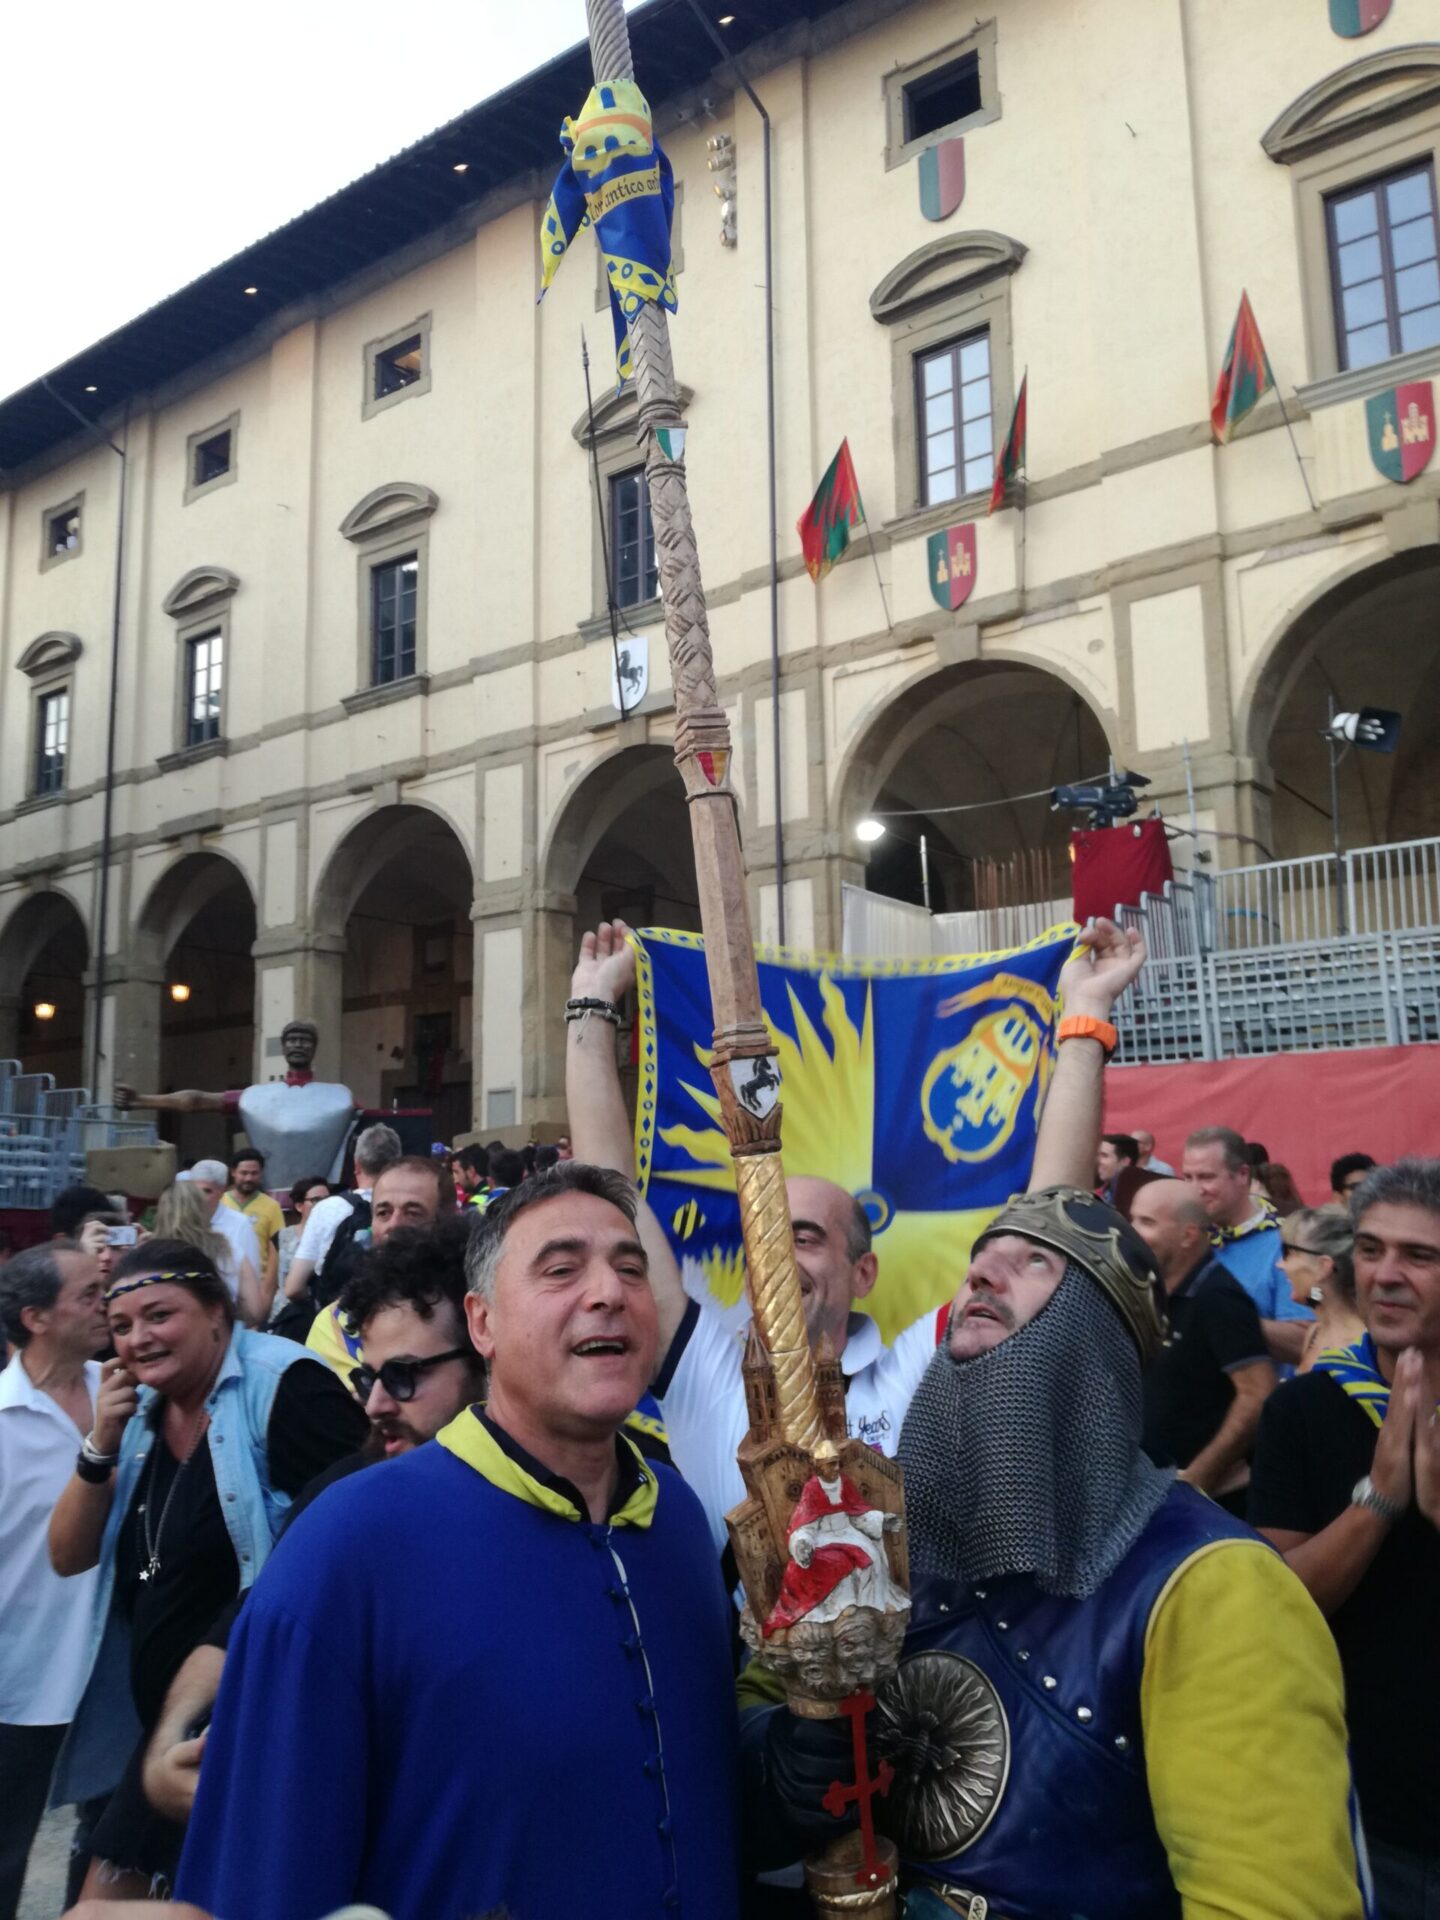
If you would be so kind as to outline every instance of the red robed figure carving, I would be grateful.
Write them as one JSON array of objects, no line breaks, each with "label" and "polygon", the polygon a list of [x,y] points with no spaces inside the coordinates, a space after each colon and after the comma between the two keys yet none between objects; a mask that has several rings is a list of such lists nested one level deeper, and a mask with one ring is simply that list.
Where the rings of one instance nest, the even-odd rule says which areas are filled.
[{"label": "red robed figure carving", "polygon": [[824,1442],[815,1454],[817,1472],[806,1482],[787,1529],[789,1553],[777,1602],[761,1628],[765,1638],[806,1618],[832,1619],[851,1606],[884,1609],[900,1597],[889,1572],[882,1535],[898,1526],[898,1517],[870,1507],[850,1480],[841,1474],[833,1445]]}]

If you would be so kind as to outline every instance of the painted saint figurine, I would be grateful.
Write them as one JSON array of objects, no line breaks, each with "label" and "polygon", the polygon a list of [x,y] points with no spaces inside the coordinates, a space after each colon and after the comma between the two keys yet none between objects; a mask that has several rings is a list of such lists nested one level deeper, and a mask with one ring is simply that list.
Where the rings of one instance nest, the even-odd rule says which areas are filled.
[{"label": "painted saint figurine", "polygon": [[901,1517],[869,1506],[849,1478],[842,1474],[834,1444],[825,1440],[814,1452],[815,1473],[805,1484],[788,1528],[789,1554],[778,1599],[760,1629],[765,1639],[805,1618],[816,1623],[836,1620],[850,1608],[869,1608],[883,1612],[905,1605],[905,1597],[890,1576],[882,1536],[899,1530]]},{"label": "painted saint figurine", "polygon": [[122,1109],[140,1108],[181,1113],[206,1112],[237,1114],[250,1143],[264,1154],[267,1187],[279,1189],[311,1176],[338,1180],[356,1105],[349,1089],[341,1084],[317,1081],[311,1068],[318,1043],[318,1028],[308,1020],[292,1020],[281,1031],[281,1049],[288,1069],[284,1079],[224,1092],[189,1089],[166,1094],[142,1095],[122,1083],[115,1087],[115,1104]]}]

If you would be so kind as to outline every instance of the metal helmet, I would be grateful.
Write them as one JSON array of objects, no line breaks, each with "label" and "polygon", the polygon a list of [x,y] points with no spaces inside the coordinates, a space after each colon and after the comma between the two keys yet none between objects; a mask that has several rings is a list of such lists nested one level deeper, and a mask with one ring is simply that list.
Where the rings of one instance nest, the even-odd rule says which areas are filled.
[{"label": "metal helmet", "polygon": [[1089,1272],[1116,1308],[1137,1346],[1143,1364],[1161,1349],[1166,1332],[1160,1308],[1160,1278],[1155,1258],[1145,1241],[1118,1211],[1086,1190],[1058,1186],[1014,1196],[974,1243],[976,1249],[996,1234],[1015,1233],[1061,1253]]}]

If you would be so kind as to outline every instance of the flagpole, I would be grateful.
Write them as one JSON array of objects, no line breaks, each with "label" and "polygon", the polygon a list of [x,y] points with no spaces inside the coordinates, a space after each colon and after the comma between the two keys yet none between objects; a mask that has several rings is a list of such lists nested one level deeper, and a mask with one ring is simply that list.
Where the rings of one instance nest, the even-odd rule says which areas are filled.
[{"label": "flagpole", "polygon": [[874,538],[867,520],[867,535],[870,545],[870,551],[887,628],[892,635],[894,631],[884,587],[879,568]]},{"label": "flagpole", "polygon": [[1312,511],[1319,511],[1311,488],[1284,400],[1280,385],[1275,374],[1266,348],[1265,362],[1287,432],[1305,488],[1308,502]]},{"label": "flagpole", "polygon": [[[629,320],[629,336],[676,707],[675,757],[689,806],[705,953],[715,1027],[712,1074],[733,1159],[754,1324],[773,1364],[780,1432],[789,1443],[813,1449],[823,1432],[780,1155],[780,1103],[759,1116],[742,1103],[737,1090],[746,1063],[776,1058],[762,1008],[733,788],[730,728],[718,698],[704,592],[683,462],[664,453],[656,429],[682,424],[665,312],[658,300],[645,300]],[[635,77],[622,0],[585,0],[595,84]]]}]

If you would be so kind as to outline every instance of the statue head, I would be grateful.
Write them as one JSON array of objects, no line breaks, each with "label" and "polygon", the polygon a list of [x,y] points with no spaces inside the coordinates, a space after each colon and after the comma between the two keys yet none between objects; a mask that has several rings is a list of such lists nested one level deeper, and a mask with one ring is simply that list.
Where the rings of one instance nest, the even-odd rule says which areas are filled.
[{"label": "statue head", "polygon": [[318,1029],[314,1023],[306,1020],[292,1020],[285,1025],[280,1036],[281,1050],[287,1065],[293,1071],[304,1071],[311,1067],[318,1044]]},{"label": "statue head", "polygon": [[838,1452],[833,1442],[827,1438],[821,1440],[812,1453],[812,1461],[815,1473],[823,1484],[831,1485],[840,1478],[840,1464]]}]

